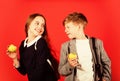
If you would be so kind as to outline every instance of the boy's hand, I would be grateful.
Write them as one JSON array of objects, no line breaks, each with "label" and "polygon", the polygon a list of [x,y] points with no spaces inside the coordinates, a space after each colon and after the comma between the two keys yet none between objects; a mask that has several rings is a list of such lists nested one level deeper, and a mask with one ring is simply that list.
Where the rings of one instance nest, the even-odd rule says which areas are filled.
[{"label": "boy's hand", "polygon": [[77,59],[69,59],[68,57],[68,61],[69,63],[72,67],[76,67],[78,64]]},{"label": "boy's hand", "polygon": [[73,53],[69,53],[71,54],[68,54],[68,60],[69,64],[73,67],[76,67],[78,64],[77,55]]}]

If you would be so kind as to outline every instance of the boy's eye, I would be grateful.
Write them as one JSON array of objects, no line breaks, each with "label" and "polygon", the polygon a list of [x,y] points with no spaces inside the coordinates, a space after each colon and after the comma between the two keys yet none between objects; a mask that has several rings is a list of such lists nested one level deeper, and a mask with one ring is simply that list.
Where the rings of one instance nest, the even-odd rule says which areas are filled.
[{"label": "boy's eye", "polygon": [[71,27],[68,26],[65,28],[69,29]]}]

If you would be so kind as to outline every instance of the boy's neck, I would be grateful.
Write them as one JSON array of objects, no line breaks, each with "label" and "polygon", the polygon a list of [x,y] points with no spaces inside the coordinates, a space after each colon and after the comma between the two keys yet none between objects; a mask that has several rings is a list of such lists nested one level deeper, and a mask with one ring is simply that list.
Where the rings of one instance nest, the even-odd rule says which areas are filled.
[{"label": "boy's neck", "polygon": [[76,39],[83,39],[81,40],[86,39],[87,39],[87,38],[83,30],[79,32],[78,33],[76,37]]},{"label": "boy's neck", "polygon": [[86,37],[85,34],[81,35],[80,35],[75,39],[80,39],[83,40],[88,38]]}]

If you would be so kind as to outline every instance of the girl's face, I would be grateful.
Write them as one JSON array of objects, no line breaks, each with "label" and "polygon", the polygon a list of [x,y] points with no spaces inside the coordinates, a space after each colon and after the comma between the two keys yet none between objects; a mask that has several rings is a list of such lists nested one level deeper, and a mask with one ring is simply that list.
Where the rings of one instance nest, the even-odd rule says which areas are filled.
[{"label": "girl's face", "polygon": [[29,26],[28,33],[28,35],[31,35],[37,37],[35,36],[42,35],[44,31],[45,20],[42,18],[44,17],[38,16],[36,17],[35,18],[31,23]]},{"label": "girl's face", "polygon": [[72,22],[69,22],[65,24],[65,32],[68,36],[70,39],[76,38],[76,37],[78,33],[79,27],[80,26]]}]

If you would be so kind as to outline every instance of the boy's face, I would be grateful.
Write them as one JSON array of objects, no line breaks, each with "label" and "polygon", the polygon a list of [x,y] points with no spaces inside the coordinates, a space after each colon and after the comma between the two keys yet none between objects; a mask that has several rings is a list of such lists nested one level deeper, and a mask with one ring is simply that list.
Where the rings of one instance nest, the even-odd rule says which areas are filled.
[{"label": "boy's face", "polygon": [[79,25],[72,22],[67,22],[69,23],[65,23],[65,32],[68,36],[70,39],[76,38],[79,28]]}]

